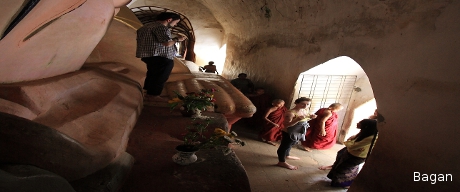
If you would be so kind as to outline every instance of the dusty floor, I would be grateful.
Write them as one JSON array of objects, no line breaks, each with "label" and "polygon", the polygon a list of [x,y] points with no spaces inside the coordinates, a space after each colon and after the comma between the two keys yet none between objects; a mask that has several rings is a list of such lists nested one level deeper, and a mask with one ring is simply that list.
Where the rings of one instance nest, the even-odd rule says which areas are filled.
[{"label": "dusty floor", "polygon": [[258,132],[256,128],[248,127],[242,120],[233,125],[232,130],[236,132],[240,138],[244,140],[248,145],[243,147],[239,147],[234,150],[236,154],[244,166],[248,176],[252,192],[270,192],[274,191],[279,192],[317,191],[348,191],[342,188],[329,187],[330,181],[326,176],[328,172],[317,169],[319,166],[330,165],[334,162],[337,151],[345,146],[337,144],[332,148],[327,150],[313,150],[311,153],[294,147],[291,151],[291,155],[302,158],[299,160],[287,160],[288,163],[299,167],[299,170],[290,170],[276,166],[275,165],[278,161],[276,153],[277,147],[258,140]]}]

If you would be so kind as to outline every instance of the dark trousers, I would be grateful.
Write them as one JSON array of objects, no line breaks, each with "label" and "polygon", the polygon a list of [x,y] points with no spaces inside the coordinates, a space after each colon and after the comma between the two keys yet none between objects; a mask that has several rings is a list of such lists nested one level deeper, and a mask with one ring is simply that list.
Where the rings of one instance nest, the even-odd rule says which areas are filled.
[{"label": "dark trousers", "polygon": [[289,156],[290,151],[293,145],[297,143],[297,141],[292,140],[287,132],[281,131],[282,133],[282,139],[279,147],[277,151],[278,157],[279,162],[285,162],[286,155],[287,156]]},{"label": "dark trousers", "polygon": [[168,59],[164,57],[154,56],[156,57],[146,57],[141,59],[147,66],[147,70],[146,77],[144,83],[143,89],[145,89],[146,90],[148,95],[153,95],[157,96],[160,95],[163,89],[164,85],[169,77],[174,66],[174,64],[173,60]]}]

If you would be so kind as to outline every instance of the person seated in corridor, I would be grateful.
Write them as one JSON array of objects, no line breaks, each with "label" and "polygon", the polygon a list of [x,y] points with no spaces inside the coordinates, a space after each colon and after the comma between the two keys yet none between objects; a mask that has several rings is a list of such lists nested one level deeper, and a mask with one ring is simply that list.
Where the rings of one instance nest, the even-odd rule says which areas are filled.
[{"label": "person seated in corridor", "polygon": [[216,66],[215,66],[213,61],[209,61],[208,63],[209,64],[202,67],[200,67],[200,68],[202,72],[211,73],[220,74],[217,71]]},{"label": "person seated in corridor", "polygon": [[243,73],[240,73],[238,76],[238,78],[231,80],[231,84],[239,90],[244,94],[247,95],[253,92],[254,86],[254,85],[251,80],[247,79],[247,74]]},{"label": "person seated in corridor", "polygon": [[294,156],[290,156],[290,151],[293,145],[300,141],[304,141],[306,132],[309,126],[308,121],[311,118],[316,118],[316,115],[312,115],[308,114],[306,109],[311,103],[311,98],[302,97],[295,100],[295,106],[290,110],[286,111],[285,115],[284,126],[285,126],[282,130],[282,138],[281,143],[277,151],[278,159],[279,161],[277,165],[285,168],[293,170],[297,170],[299,167],[288,164],[285,160],[288,159],[299,160],[300,158]]},{"label": "person seated in corridor", "polygon": [[321,170],[330,170],[327,176],[331,180],[331,186],[336,187],[341,187],[348,188],[359,173],[359,165],[363,163],[372,149],[374,143],[378,137],[377,122],[375,119],[363,119],[357,124],[357,128],[361,129],[359,133],[351,137],[344,143],[345,147],[337,152],[336,160],[333,165],[327,166],[322,166],[318,168]]}]

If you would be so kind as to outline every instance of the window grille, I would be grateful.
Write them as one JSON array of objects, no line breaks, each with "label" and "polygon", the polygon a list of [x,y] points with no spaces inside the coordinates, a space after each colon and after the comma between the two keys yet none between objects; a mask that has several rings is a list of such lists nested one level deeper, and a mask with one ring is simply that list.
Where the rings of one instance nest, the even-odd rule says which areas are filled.
[{"label": "window grille", "polygon": [[327,107],[333,103],[341,103],[344,108],[337,113],[339,117],[338,131],[340,131],[342,126],[345,115],[350,101],[357,76],[355,75],[318,75],[300,74],[300,86],[298,94],[298,97],[306,97],[312,99],[310,107],[309,106],[310,113],[314,113],[321,108]]}]

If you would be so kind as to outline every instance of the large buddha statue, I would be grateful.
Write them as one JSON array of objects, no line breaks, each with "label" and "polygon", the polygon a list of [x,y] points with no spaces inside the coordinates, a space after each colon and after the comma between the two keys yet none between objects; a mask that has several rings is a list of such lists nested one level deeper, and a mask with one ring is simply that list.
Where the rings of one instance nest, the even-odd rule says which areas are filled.
[{"label": "large buddha statue", "polygon": [[[41,175],[57,174],[54,181],[63,182],[62,188],[69,187],[61,180],[72,181],[86,177],[114,163],[132,164],[132,157],[125,152],[130,133],[142,111],[143,104],[142,85],[146,69],[142,61],[135,57],[136,28],[143,24],[134,20],[125,6],[130,0],[50,0],[30,1],[2,0],[0,8],[0,68],[0,162],[15,165],[29,165]],[[249,100],[232,86],[227,80],[217,75],[192,73],[180,59],[176,59],[173,71],[162,96],[173,97],[173,91],[187,92],[203,88],[218,88],[219,93],[216,97],[219,107],[216,111],[225,115],[230,125],[242,117],[250,117],[255,112],[255,108]],[[21,182],[32,182],[29,180],[13,179],[19,187]],[[5,171],[0,171],[0,175],[9,175]],[[11,173],[16,169],[10,168]]]}]

